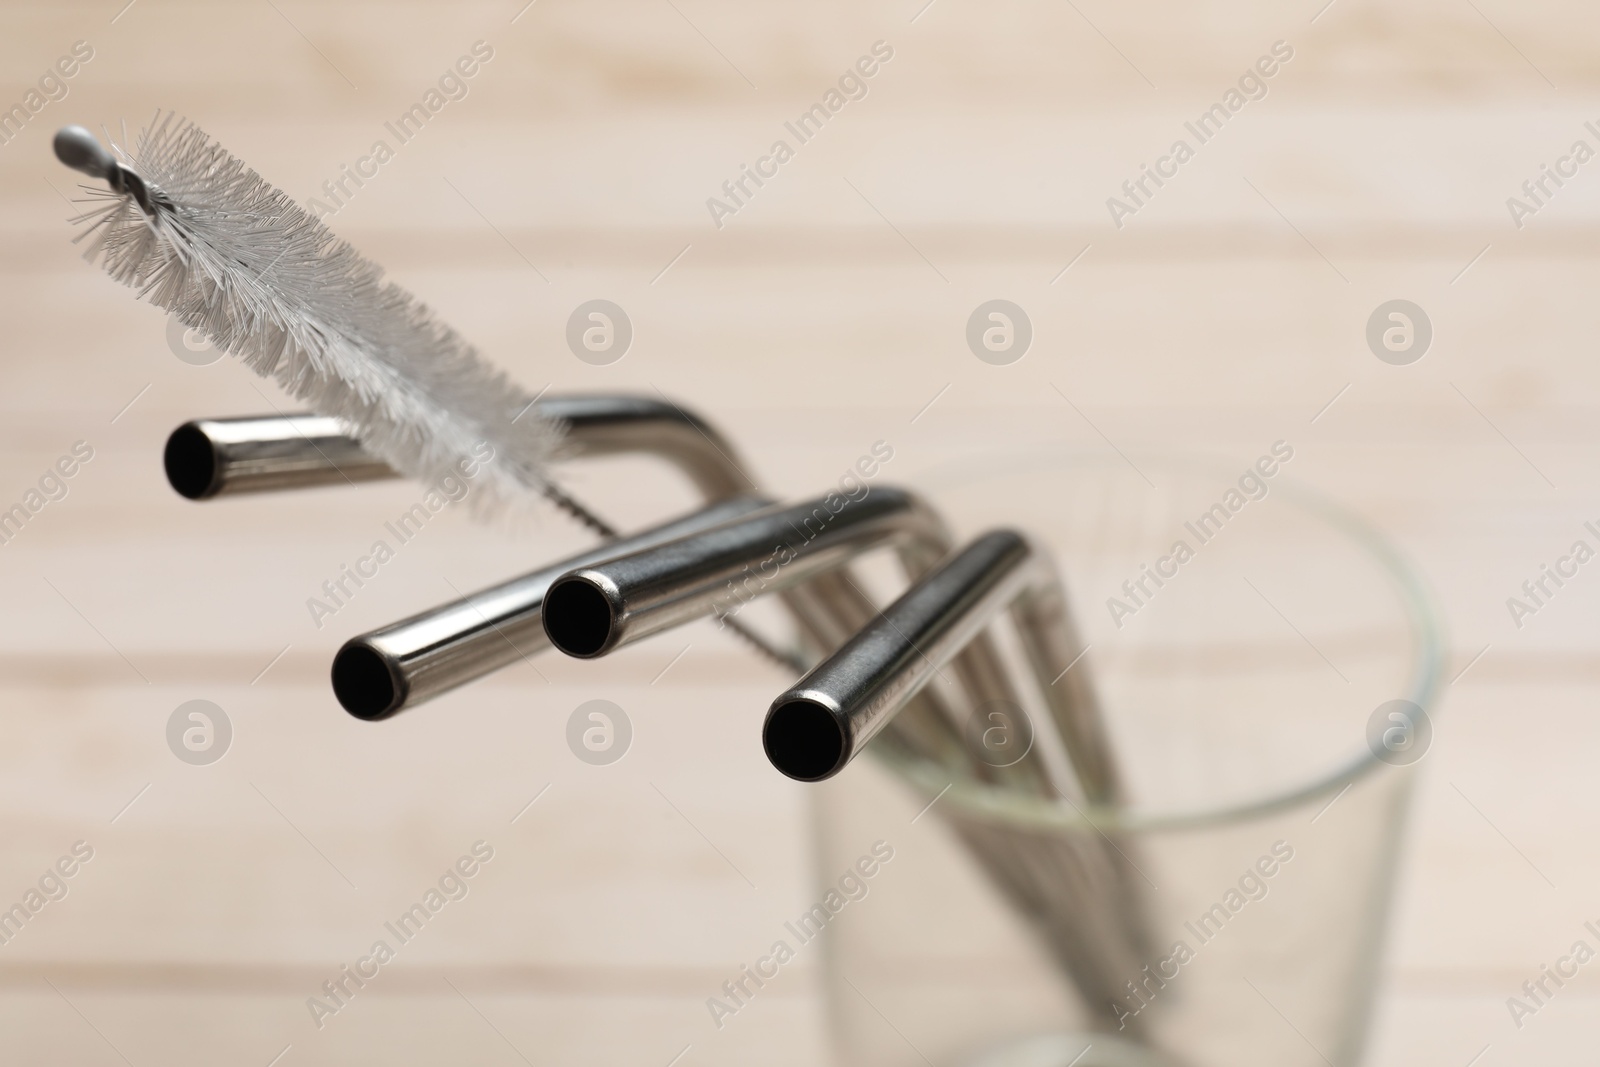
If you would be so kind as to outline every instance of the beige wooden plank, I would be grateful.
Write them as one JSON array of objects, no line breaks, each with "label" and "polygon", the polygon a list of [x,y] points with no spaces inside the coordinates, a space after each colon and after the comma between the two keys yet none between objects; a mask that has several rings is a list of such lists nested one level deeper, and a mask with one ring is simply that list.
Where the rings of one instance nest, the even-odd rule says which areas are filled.
[{"label": "beige wooden plank", "polygon": [[[1600,116],[1599,20],[1581,3],[1247,4],[809,5],[567,3],[224,5],[142,1],[18,6],[0,15],[0,106],[20,96],[75,39],[92,40],[97,55],[1,153],[0,507],[15,502],[75,440],[92,442],[96,459],[0,553],[1,902],[79,838],[98,850],[60,900],[0,953],[0,1025],[18,1062],[121,1063],[308,1062],[662,1063],[819,1063],[828,1053],[820,961],[803,961],[720,1033],[702,1002],[812,896],[806,796],[766,767],[753,728],[782,676],[704,625],[594,665],[542,658],[380,727],[348,720],[327,692],[326,663],[345,637],[578,549],[586,539],[556,515],[525,528],[476,527],[461,513],[444,515],[324,628],[312,626],[304,600],[417,495],[405,484],[192,506],[164,487],[158,450],[177,422],[289,403],[229,363],[190,368],[167,351],[161,316],[79,261],[64,220],[75,181],[47,152],[54,127],[178,109],[302,201],[353,160],[477,38],[496,55],[333,223],[533,390],[662,389],[705,411],[739,443],[753,472],[783,494],[817,491],[878,439],[897,450],[884,475],[961,504],[960,529],[1051,519],[1050,508],[958,486],[954,468],[1054,447],[1200,450],[1240,464],[1280,437],[1298,447],[1293,473],[1374,520],[1427,574],[1450,623],[1451,677],[1488,648],[1449,691],[1416,800],[1370,1063],[1421,1064],[1576,1062],[1592,1042],[1594,981],[1587,973],[1518,1031],[1504,1004],[1593,914],[1594,580],[1585,573],[1519,630],[1504,601],[1595,520],[1591,318],[1600,194],[1588,167],[1519,231],[1504,201]],[[354,1006],[316,1031],[303,1000],[477,838],[494,841],[497,858]],[[704,203],[879,38],[897,52],[857,100],[720,231]],[[1284,71],[1120,231],[1104,203],[1280,37],[1297,49]],[[645,463],[572,468],[571,484],[625,526],[689,506],[683,483]],[[579,364],[561,341],[570,309],[596,294],[620,301],[636,322],[636,348],[611,368]],[[637,748],[613,768],[588,768],[564,750],[565,714],[601,694],[634,715]],[[1397,295],[1421,302],[1438,329],[1434,351],[1411,368],[1378,364],[1361,337],[1371,308]],[[1035,348],[1014,367],[980,365],[962,340],[970,308],[998,294],[1022,303],[1036,326]],[[165,716],[193,696],[223,704],[238,730],[234,751],[209,769],[180,765],[164,747]],[[1092,628],[1117,577],[1105,566],[1071,576]],[[1305,653],[1285,641],[1246,650],[1274,661]]]}]

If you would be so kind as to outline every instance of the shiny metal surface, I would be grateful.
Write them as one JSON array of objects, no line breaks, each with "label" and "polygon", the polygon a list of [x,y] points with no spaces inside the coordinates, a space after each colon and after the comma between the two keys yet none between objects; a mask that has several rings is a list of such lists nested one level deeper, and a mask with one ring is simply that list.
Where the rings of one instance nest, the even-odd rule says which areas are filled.
[{"label": "shiny metal surface", "polygon": [[1088,650],[1073,621],[1061,577],[1049,555],[1035,549],[1031,565],[1035,573],[1010,607],[1015,628],[1084,797],[1091,805],[1110,806],[1124,801],[1123,787],[1088,664],[1084,658]]},{"label": "shiny metal surface", "polygon": [[[561,571],[624,549],[669,539],[652,535],[674,528],[681,534],[713,524],[709,517],[733,518],[769,502],[748,497],[750,483],[731,445],[681,406],[645,397],[625,395],[582,395],[541,399],[539,412],[564,424],[567,459],[637,452],[657,455],[677,466],[709,501],[731,501],[726,509],[704,511],[615,545],[607,545],[577,557],[352,639],[337,654],[332,673],[334,689],[342,707],[361,718],[384,719],[549,647],[539,619],[548,585]],[[767,654],[799,669],[791,654],[778,651],[758,635],[735,622],[736,631]],[[801,625],[811,638],[823,623],[814,611]]]},{"label": "shiny metal surface", "polygon": [[[839,773],[879,732],[894,729],[897,715],[1007,609],[1022,632],[1024,651],[1085,797],[1098,805],[1116,802],[1117,780],[1085,672],[1072,689],[1060,685],[1081,656],[1052,563],[1021,534],[1004,529],[983,535],[931,571],[833,653],[772,702],[763,729],[763,747],[774,766],[789,777],[814,783]],[[1134,847],[1119,836],[1089,835],[1079,839],[1032,838],[991,823],[956,817],[951,825],[1021,912],[1034,920],[1096,1017],[1119,1024],[1118,983],[1152,959],[1141,885],[1129,856]],[[1011,758],[1011,753],[986,751],[987,730],[967,733],[968,750],[980,761]],[[1015,721],[1001,724],[1008,744],[1019,740]],[[893,731],[890,743],[904,745],[904,731]],[[1006,709],[1005,715],[1027,715],[1019,705]]]},{"label": "shiny metal surface", "polygon": [[348,641],[336,655],[332,669],[333,688],[344,709],[362,719],[379,720],[546,649],[549,644],[539,618],[549,584],[572,568],[596,562],[614,553],[642,549],[710,528],[769,505],[765,498],[741,495],[720,501],[689,515],[610,543]]},{"label": "shiny metal surface", "polygon": [[367,454],[337,419],[305,414],[282,416],[246,417],[193,420],[178,427],[169,437],[164,450],[164,468],[172,488],[187,499],[202,500],[225,494],[307,488],[395,477],[395,472],[386,464]]},{"label": "shiny metal surface", "polygon": [[568,654],[586,659],[603,655],[627,644],[704,616],[728,619],[753,597],[794,588],[871,550],[921,534],[925,539],[937,530],[937,519],[908,494],[892,488],[878,488],[852,501],[836,494],[794,505],[777,505],[704,533],[572,570],[551,587],[544,624],[554,646]]},{"label": "shiny metal surface", "polygon": [[1039,578],[1038,559],[1021,536],[1008,530],[983,536],[926,575],[845,644],[773,701],[765,721],[762,738],[768,757],[782,773],[802,781],[819,781],[835,775],[876,735],[909,700],[1019,596],[1028,583]]},{"label": "shiny metal surface", "polygon": [[[308,414],[293,414],[193,420],[176,429],[167,442],[165,464],[170,484],[183,496],[198,500],[229,493],[287,490],[396,477],[397,473],[384,462],[366,453],[339,420]],[[534,411],[565,426],[564,458],[589,458],[633,452],[653,453],[679,467],[708,501],[755,490],[730,444],[701,420],[676,404],[643,396],[620,394],[556,396],[536,401]]]},{"label": "shiny metal surface", "polygon": [[[1111,804],[1119,800],[1120,784],[1086,666],[1074,675],[1084,651],[1069,614],[1054,564],[1017,532],[1002,530],[982,536],[930,573],[823,662],[772,703],[763,732],[769,757],[784,774],[804,780],[820,780],[838,772],[905,704],[1007,609],[1011,611],[1030,665],[1074,771],[1083,798],[1093,804]],[[801,756],[807,752],[835,751],[829,762]],[[783,737],[796,745],[793,758],[788,757]],[[810,770],[793,773],[802,764]]]},{"label": "shiny metal surface", "polygon": [[733,446],[699,417],[669,400],[626,394],[581,394],[550,397],[539,400],[534,407],[540,414],[565,424],[568,456],[590,458],[623,453],[649,453],[672,463],[688,476],[705,499],[712,500],[757,490],[755,484],[743,466]]},{"label": "shiny metal surface", "polygon": [[[550,576],[542,570],[350,640],[336,657],[333,672],[335,693],[344,708],[362,717],[382,719],[516,661],[511,640],[526,650],[547,646],[533,600],[535,584],[540,604]],[[285,490],[394,477],[398,473],[364,451],[337,420],[310,414],[196,420],[179,428],[168,441],[166,460],[169,481],[179,493],[197,501],[226,493]],[[643,396],[606,394],[551,397],[536,402],[537,412],[565,426],[564,458],[588,458],[636,452],[658,455],[680,469],[706,500],[727,500],[753,490],[732,446],[704,422],[675,403]],[[736,622],[734,630],[771,657],[790,664],[794,658]],[[554,501],[606,536],[592,517],[562,496]],[[814,638],[815,626],[803,627]]]}]

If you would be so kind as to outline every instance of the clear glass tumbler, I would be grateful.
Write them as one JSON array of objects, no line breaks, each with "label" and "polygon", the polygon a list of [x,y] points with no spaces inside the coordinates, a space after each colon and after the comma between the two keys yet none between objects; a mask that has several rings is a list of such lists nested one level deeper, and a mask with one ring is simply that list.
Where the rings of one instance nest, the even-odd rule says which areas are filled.
[{"label": "clear glass tumbler", "polygon": [[[942,768],[875,753],[814,790],[821,900],[831,904],[824,941],[829,1008],[839,1060],[851,1067],[1076,1067],[1158,1065],[1201,1067],[1343,1067],[1360,1061],[1414,766],[1427,749],[1441,661],[1441,633],[1422,581],[1363,520],[1292,484],[1293,447],[1281,441],[1246,466],[1143,455],[1093,456],[1064,451],[982,456],[913,480],[969,536],[1000,524],[1031,532],[1056,556],[1089,651],[1073,669],[1091,672],[1127,786],[1129,803],[1116,812],[1018,794]],[[1110,983],[1116,1003],[1094,1010],[1043,928],[1059,915],[1101,929],[1129,920],[1142,937],[1138,958]],[[1096,908],[1081,907],[1070,869],[1033,907],[1019,906],[988,851],[999,846],[1027,856],[1116,854],[1124,887]]]}]

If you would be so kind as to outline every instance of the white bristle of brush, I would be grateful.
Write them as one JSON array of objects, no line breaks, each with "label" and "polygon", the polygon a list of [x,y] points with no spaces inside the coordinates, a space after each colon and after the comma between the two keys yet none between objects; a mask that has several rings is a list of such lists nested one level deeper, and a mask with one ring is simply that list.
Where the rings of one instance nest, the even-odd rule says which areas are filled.
[{"label": "white bristle of brush", "polygon": [[468,343],[401,287],[383,280],[382,271],[305,210],[207,137],[199,128],[170,114],[157,117],[129,149],[113,143],[114,157],[80,126],[59,132],[54,146],[63,163],[107,181],[109,189],[88,188],[90,195],[108,201],[73,220],[89,224],[77,240],[91,239],[85,256],[111,275],[316,411],[345,421],[365,448],[403,474],[429,484],[459,472],[462,461],[481,461],[484,443],[493,448],[493,461],[482,465],[469,498],[479,512],[501,513],[543,494],[566,506],[545,472],[561,441],[562,428],[531,407],[535,398],[482,360]]}]

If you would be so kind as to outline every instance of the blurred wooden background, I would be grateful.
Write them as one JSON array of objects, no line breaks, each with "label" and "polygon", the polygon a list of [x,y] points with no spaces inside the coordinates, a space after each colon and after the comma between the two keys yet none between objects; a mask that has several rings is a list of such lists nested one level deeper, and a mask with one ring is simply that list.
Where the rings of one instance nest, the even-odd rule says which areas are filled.
[{"label": "blurred wooden background", "polygon": [[[369,1063],[816,1064],[828,1055],[814,965],[804,960],[721,1033],[708,1025],[703,999],[811,897],[804,793],[766,767],[750,723],[782,678],[704,626],[634,648],[599,667],[548,658],[513,669],[377,730],[342,715],[325,684],[330,655],[347,636],[556,557],[584,542],[558,518],[517,533],[446,515],[320,630],[303,602],[417,496],[406,484],[192,506],[167,490],[158,461],[166,432],[188,417],[267,411],[284,400],[229,361],[191,367],[168,351],[162,316],[82,263],[69,241],[75,180],[48,153],[58,125],[140,124],[161,108],[189,117],[293,197],[313,197],[480,39],[494,57],[330,222],[533,390],[661,389],[720,422],[769,486],[793,494],[830,483],[878,438],[894,443],[896,481],[981,449],[1063,441],[1191,448],[1247,461],[1278,437],[1300,449],[1294,473],[1373,518],[1427,573],[1451,625],[1451,684],[1411,830],[1370,1062],[1390,1066],[1589,1062],[1598,985],[1587,970],[1519,1031],[1504,1002],[1600,917],[1600,795],[1593,786],[1598,578],[1586,572],[1519,630],[1504,601],[1600,518],[1596,439],[1600,162],[1589,163],[1519,230],[1504,203],[1600,118],[1600,16],[1578,2],[1008,3],[739,4],[701,0],[412,3],[11,3],[0,16],[0,106],[17,102],[80,39],[94,55],[0,152],[4,358],[0,370],[0,506],[10,507],[79,439],[95,457],[0,554],[0,904],[8,905],[79,838],[96,856],[0,955],[0,1027],[11,1063]],[[471,891],[321,1032],[303,1002],[479,838],[497,850]],[[1280,39],[1295,58],[1120,231],[1104,203]],[[895,54],[854,101],[719,230],[704,204],[881,39]],[[683,506],[687,487],[642,465],[573,469],[571,483],[625,525]],[[636,748],[608,769],[579,764],[562,743],[567,713],[597,695],[634,715]],[[979,363],[962,338],[970,309],[995,296],[1022,304],[1036,329],[1032,351],[1009,368]],[[632,351],[611,367],[580,363],[562,341],[571,309],[596,296],[621,303],[636,328]],[[1362,338],[1372,308],[1399,296],[1424,306],[1436,330],[1431,352],[1406,368],[1379,362]],[[233,751],[206,769],[174,760],[162,733],[175,706],[212,699],[233,719]]]}]

